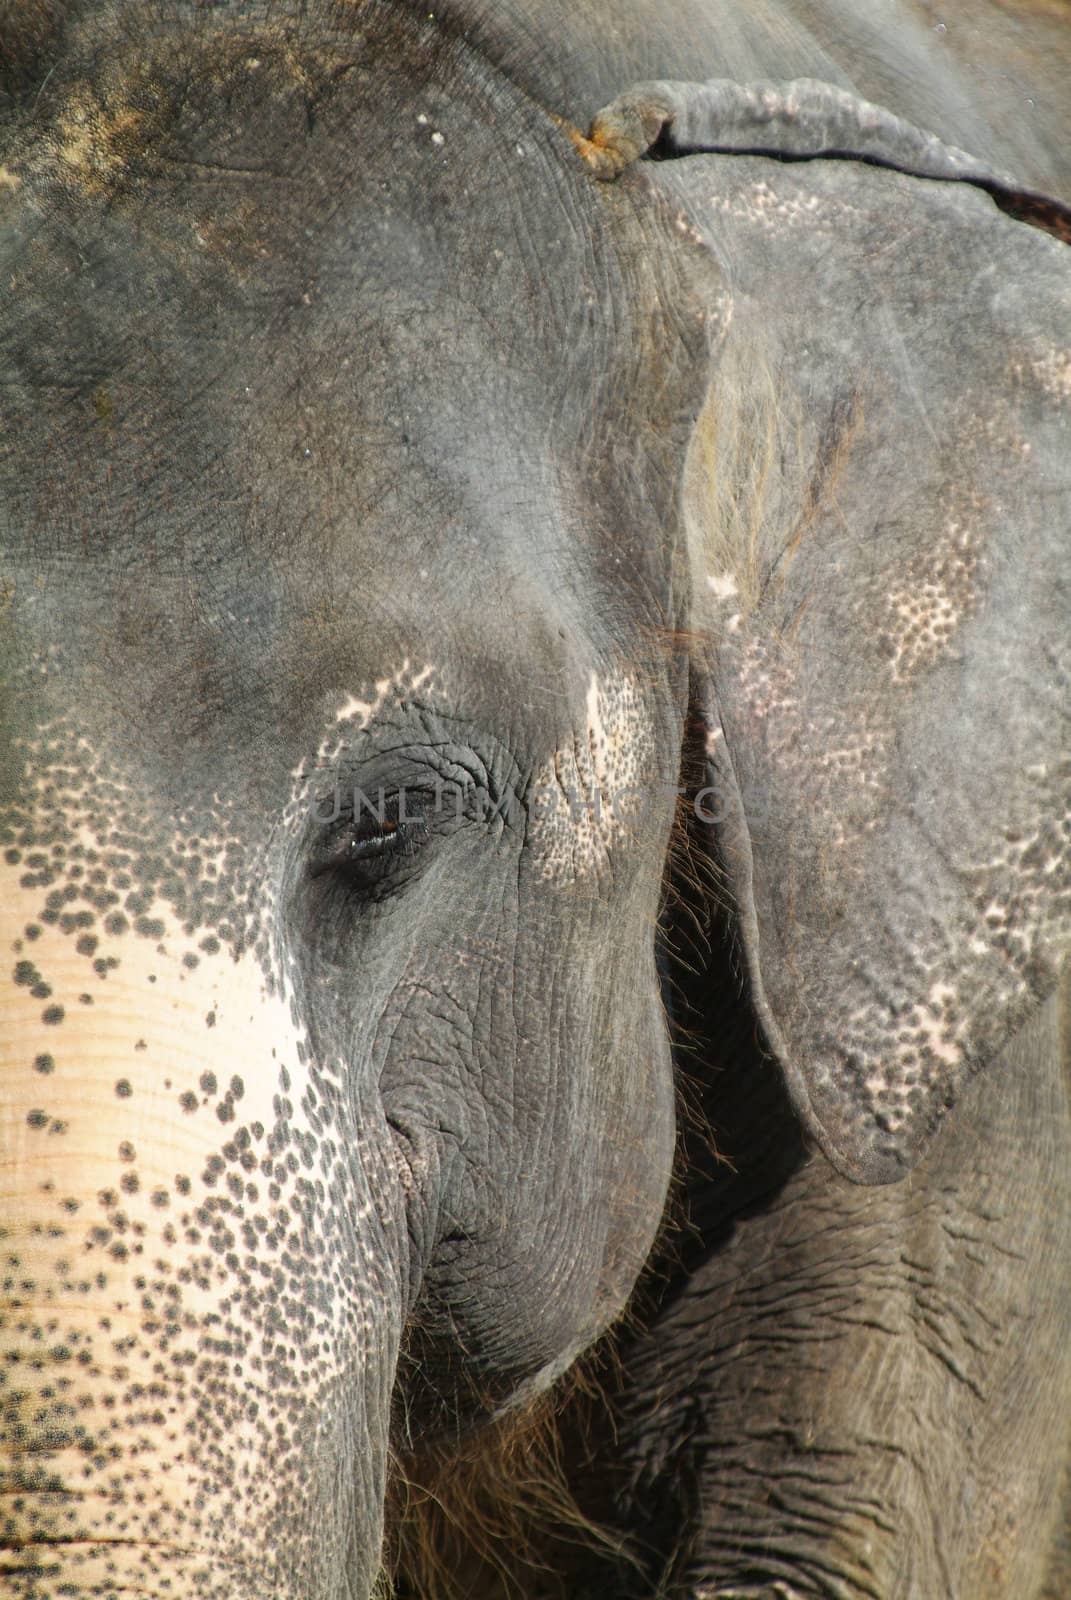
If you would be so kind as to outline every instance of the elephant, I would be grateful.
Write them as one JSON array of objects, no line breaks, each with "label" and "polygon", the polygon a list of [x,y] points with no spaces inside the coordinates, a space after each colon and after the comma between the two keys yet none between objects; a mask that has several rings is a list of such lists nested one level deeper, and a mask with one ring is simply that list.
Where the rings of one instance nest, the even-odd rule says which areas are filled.
[{"label": "elephant", "polygon": [[[926,0],[850,8],[840,0],[579,0],[174,0],[36,0],[0,11],[2,270],[0,972],[0,1573],[11,1596],[285,1600],[519,1593],[681,1600],[1058,1598],[1069,1594],[1071,1070],[1068,529],[1071,524],[1070,22],[1061,0],[967,0],[945,22]],[[430,1460],[445,1476],[532,1416],[550,1416],[575,1523],[540,1530],[531,1559],[507,1547],[446,1563],[408,1557],[400,1489]],[[614,1348],[596,1401],[570,1375]]]}]

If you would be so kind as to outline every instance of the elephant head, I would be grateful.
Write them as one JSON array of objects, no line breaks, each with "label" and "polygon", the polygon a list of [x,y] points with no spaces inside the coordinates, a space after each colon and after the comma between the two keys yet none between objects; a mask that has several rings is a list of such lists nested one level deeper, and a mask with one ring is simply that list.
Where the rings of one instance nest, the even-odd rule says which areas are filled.
[{"label": "elephant head", "polygon": [[[14,1593],[171,1583],[171,1592],[261,1596],[367,1594],[377,1570],[392,1397],[402,1437],[425,1438],[543,1389],[624,1304],[658,1225],[673,1152],[673,1090],[653,945],[678,772],[687,661],[665,647],[673,584],[658,542],[675,419],[643,377],[677,333],[628,310],[643,263],[618,258],[599,193],[565,141],[510,88],[408,17],[386,12],[364,33],[345,18],[313,44],[296,30],[166,27],[153,40],[119,40],[106,63],[70,48],[7,156],[5,282],[16,286],[5,347],[3,853],[4,1526]],[[667,418],[664,457],[637,458],[621,413]],[[642,786],[642,825],[616,798]],[[551,199],[527,211],[526,182]]]},{"label": "elephant head", "polygon": [[[673,1153],[673,1076],[654,948],[682,771],[699,736],[759,1015],[816,1138],[851,1172],[884,1179],[913,1155],[961,1071],[979,1063],[1049,978],[1043,932],[1066,866],[1049,858],[1065,665],[1051,444],[1061,426],[1065,359],[1027,327],[998,252],[1025,250],[1041,304],[1051,305],[1056,245],[995,214],[986,195],[884,174],[880,194],[837,166],[816,206],[786,185],[767,200],[750,162],[700,157],[600,185],[555,122],[449,27],[403,8],[338,7],[310,24],[221,14],[130,32],[121,7],[71,30],[63,59],[9,117],[3,282],[14,290],[4,347],[3,826],[2,1316],[5,1576],[16,1594],[367,1595],[376,1577],[390,1439],[433,1439],[544,1389],[623,1307],[660,1221]],[[996,262],[979,324],[942,256],[952,232],[960,268],[983,236]],[[929,364],[904,338],[931,321],[934,295],[945,318]],[[891,301],[876,295],[871,250],[896,264]]]}]

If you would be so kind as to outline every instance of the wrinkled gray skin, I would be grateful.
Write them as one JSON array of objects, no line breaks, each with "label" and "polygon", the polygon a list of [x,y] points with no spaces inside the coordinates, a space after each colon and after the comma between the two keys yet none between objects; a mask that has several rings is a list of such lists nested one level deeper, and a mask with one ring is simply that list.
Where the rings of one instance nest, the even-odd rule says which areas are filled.
[{"label": "wrinkled gray skin", "polygon": [[[615,1431],[576,1444],[577,1491],[639,1551],[641,1566],[580,1573],[574,1590],[682,1596],[1022,1596],[1054,1594],[1069,1401],[1067,867],[1068,247],[965,184],[856,161],[704,153],[704,139],[600,183],[567,132],[638,80],[819,78],[881,103],[1038,194],[1071,197],[1061,102],[1069,55],[1061,7],[975,7],[937,34],[928,7],[881,8],[880,27],[833,4],[725,4],[554,6],[96,6],[84,17],[42,4],[7,19],[3,156],[3,632],[0,1165],[5,1267],[0,1313],[1,1573],[13,1596],[363,1597],[378,1573],[388,1447],[439,1441],[543,1390],[619,1313],[657,1236],[674,1158],[674,1051],[729,1166],[689,1133],[680,1142],[686,1230],[658,1258],[625,1354]],[[334,811],[335,790],[412,794],[416,820],[379,830]],[[675,785],[706,789],[712,823],[686,822],[670,852]],[[639,790],[643,816],[608,801]]]}]

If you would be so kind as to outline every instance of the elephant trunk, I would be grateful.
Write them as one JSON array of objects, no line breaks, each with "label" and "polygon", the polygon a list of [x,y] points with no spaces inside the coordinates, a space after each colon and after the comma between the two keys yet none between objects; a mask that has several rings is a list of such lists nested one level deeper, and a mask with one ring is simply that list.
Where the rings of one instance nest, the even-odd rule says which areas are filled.
[{"label": "elephant trunk", "polygon": [[405,1226],[381,1111],[356,1105],[340,1074],[310,1067],[289,1002],[252,959],[201,949],[196,960],[171,933],[122,941],[122,957],[98,966],[76,932],[17,914],[0,932],[12,959],[0,976],[4,1022],[0,1064],[0,1588],[13,1595],[84,1596],[121,1590],[174,1597],[227,1594],[235,1600],[369,1594],[378,1570],[390,1400],[400,1332]]}]

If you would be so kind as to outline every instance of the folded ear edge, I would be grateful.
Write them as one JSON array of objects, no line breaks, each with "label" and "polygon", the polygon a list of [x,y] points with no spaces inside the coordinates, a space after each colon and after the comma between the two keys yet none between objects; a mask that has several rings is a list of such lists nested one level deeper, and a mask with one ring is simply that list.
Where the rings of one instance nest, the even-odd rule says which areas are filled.
[{"label": "folded ear edge", "polygon": [[859,161],[929,180],[964,182],[985,190],[1003,212],[1071,244],[1071,207],[1056,198],[1023,185],[889,111],[830,84],[811,79],[743,84],[716,78],[700,84],[657,79],[632,86],[595,115],[586,139],[575,140],[582,158],[600,181],[612,181],[644,155],[677,158],[699,153],[767,155],[784,160],[838,159]]}]

